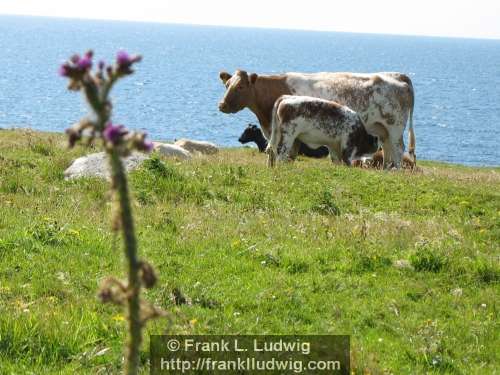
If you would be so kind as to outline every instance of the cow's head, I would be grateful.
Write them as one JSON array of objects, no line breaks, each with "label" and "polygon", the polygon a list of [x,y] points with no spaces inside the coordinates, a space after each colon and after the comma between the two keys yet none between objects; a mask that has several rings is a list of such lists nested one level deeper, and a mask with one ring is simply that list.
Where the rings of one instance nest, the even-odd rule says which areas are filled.
[{"label": "cow's head", "polygon": [[236,113],[252,105],[255,99],[254,86],[255,82],[257,79],[257,74],[251,74],[250,77],[246,71],[237,70],[232,76],[226,72],[220,72],[220,78],[226,87],[226,91],[223,98],[219,103],[219,110],[224,113]]},{"label": "cow's head", "polygon": [[254,124],[249,124],[239,138],[239,142],[243,144],[247,144],[246,143],[259,141],[263,137],[262,132],[258,126]]}]

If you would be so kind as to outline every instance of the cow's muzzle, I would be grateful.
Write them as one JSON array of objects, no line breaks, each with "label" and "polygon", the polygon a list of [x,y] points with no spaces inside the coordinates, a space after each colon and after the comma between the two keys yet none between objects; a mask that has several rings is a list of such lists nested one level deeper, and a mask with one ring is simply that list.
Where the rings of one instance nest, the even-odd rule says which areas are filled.
[{"label": "cow's muzzle", "polygon": [[218,106],[219,110],[220,111],[224,113],[230,113],[230,111],[228,106],[224,101],[220,101]]}]

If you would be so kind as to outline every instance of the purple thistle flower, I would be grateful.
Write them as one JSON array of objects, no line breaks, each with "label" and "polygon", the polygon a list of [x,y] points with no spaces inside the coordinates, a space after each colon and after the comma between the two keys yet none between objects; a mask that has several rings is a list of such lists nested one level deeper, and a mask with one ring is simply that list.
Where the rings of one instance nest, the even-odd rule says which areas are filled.
[{"label": "purple thistle flower", "polygon": [[76,54],[75,53],[72,57],[71,55],[70,61],[74,64],[78,64],[78,63],[80,60],[80,55]]},{"label": "purple thistle flower", "polygon": [[98,64],[98,68],[99,70],[103,70],[105,66],[105,62],[104,60],[100,60]]},{"label": "purple thistle flower", "polygon": [[122,66],[130,65],[133,62],[131,57],[130,56],[126,51],[122,50],[120,50],[117,54],[116,59],[117,65]]},{"label": "purple thistle flower", "polygon": [[146,151],[148,153],[152,152],[154,148],[154,146],[153,142],[149,141],[144,141],[143,145],[144,147],[144,151]]},{"label": "purple thistle flower", "polygon": [[86,56],[85,57],[79,60],[77,64],[77,65],[79,69],[84,71],[90,69],[92,66],[92,61],[90,57]]},{"label": "purple thistle flower", "polygon": [[67,63],[60,65],[58,72],[60,76],[64,77],[68,77],[69,75],[69,67]]},{"label": "purple thistle flower", "polygon": [[112,123],[108,123],[108,124],[104,130],[103,133],[104,138],[115,145],[119,143],[124,135],[126,135],[128,132],[124,126],[122,125],[113,125]]}]

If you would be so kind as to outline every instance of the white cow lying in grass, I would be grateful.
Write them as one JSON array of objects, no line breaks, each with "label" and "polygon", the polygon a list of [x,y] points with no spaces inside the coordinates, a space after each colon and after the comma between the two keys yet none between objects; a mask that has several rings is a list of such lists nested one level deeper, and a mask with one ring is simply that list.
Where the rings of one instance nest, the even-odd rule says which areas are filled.
[{"label": "white cow lying in grass", "polygon": [[167,143],[153,142],[154,150],[163,156],[177,158],[181,160],[191,159],[191,153],[183,148],[179,146]]},{"label": "white cow lying in grass", "polygon": [[197,152],[203,154],[214,154],[219,151],[218,147],[214,144],[209,142],[204,141],[200,141],[185,139],[180,139],[175,142],[174,145],[181,147],[186,150],[190,152]]},{"label": "white cow lying in grass", "polygon": [[267,150],[268,154],[268,165],[273,166],[276,158],[280,161],[291,160],[295,141],[299,140],[312,148],[324,146],[328,147],[332,161],[336,161],[336,156],[347,165],[351,165],[351,161],[376,152],[378,148],[378,138],[368,134],[361,119],[358,114],[349,108],[332,101],[306,96],[297,96],[283,95],[274,104],[272,119],[272,132]]}]

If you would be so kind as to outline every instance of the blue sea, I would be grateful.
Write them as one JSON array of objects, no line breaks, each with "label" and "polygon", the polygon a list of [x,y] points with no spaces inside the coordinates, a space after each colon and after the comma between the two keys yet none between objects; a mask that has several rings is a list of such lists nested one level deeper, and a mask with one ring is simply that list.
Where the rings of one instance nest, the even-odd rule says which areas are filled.
[{"label": "blue sea", "polygon": [[238,146],[238,136],[249,122],[257,122],[254,116],[248,109],[232,116],[218,112],[217,104],[225,91],[217,75],[222,69],[231,73],[238,68],[259,73],[338,71],[370,72],[397,71],[409,74],[413,81],[416,93],[415,125],[418,158],[479,166],[500,165],[500,40],[485,40],[376,35],[344,33],[178,25],[166,24],[0,16],[0,128],[25,127],[49,131],[62,131],[87,112],[79,94],[66,91],[66,81],[57,75],[58,65],[73,53],[93,48],[97,58],[113,60],[117,49],[143,54],[144,60],[137,67],[137,73],[121,82],[114,91],[114,121],[131,128],[144,129],[155,139],[174,139],[184,137],[211,141],[224,146]]}]

